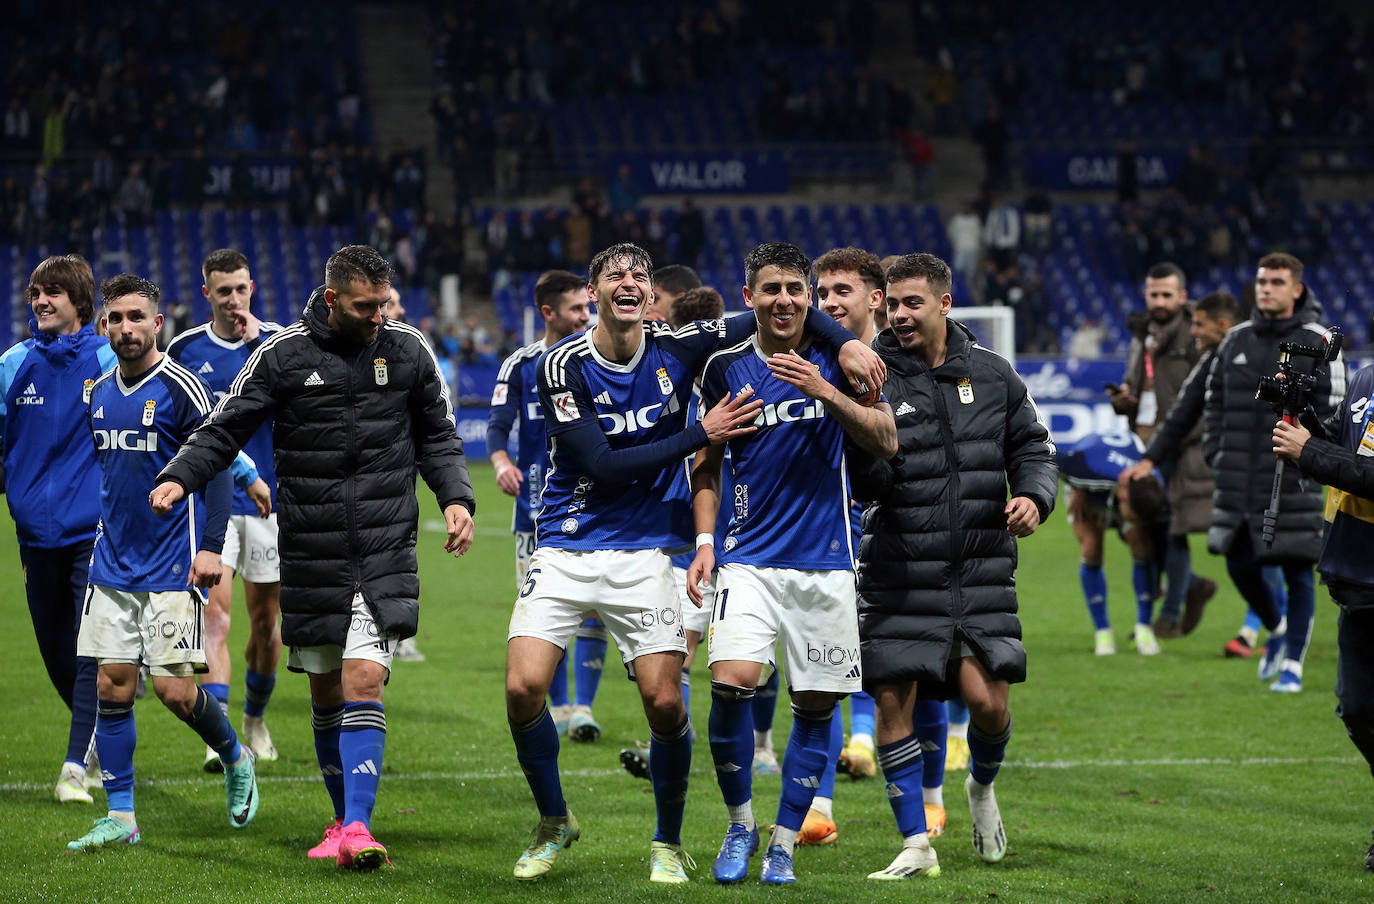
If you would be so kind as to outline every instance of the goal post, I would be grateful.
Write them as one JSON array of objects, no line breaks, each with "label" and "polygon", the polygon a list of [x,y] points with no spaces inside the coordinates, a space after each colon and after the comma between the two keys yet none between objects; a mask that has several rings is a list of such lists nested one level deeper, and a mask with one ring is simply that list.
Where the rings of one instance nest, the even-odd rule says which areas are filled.
[{"label": "goal post", "polygon": [[1015,364],[1015,325],[1013,308],[1005,306],[956,306],[951,309],[949,316],[969,327],[973,332],[979,344]]}]

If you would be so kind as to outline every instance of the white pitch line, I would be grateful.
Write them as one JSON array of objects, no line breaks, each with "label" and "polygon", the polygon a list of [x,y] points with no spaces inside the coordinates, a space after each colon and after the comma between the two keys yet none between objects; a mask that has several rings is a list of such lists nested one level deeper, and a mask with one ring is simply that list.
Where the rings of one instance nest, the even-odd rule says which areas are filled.
[{"label": "white pitch line", "polygon": [[[1235,758],[1182,758],[1034,761],[1005,761],[1003,767],[1027,769],[1194,767],[1240,767],[1290,765],[1354,765],[1364,763],[1359,757],[1239,757]],[[472,781],[513,780],[523,778],[523,774],[515,770],[468,772],[382,773],[387,781]],[[173,787],[215,784],[218,780],[207,776],[138,781],[139,786]],[[259,784],[279,784],[312,783],[321,780],[317,774],[284,776],[258,774]],[[562,777],[583,778],[627,776],[623,769],[583,769],[561,772]],[[46,791],[51,790],[51,783],[15,782],[0,785],[0,793]]]}]

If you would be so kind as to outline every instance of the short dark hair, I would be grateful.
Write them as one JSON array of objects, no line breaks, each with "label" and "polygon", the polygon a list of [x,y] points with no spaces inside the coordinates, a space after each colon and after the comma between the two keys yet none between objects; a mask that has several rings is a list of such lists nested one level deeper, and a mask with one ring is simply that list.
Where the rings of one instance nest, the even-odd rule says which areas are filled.
[{"label": "short dark hair", "polygon": [[804,278],[809,278],[811,262],[802,249],[792,243],[778,242],[768,242],[758,246],[745,257],[746,284],[752,289],[761,270],[769,266],[776,266],[785,271],[796,272]]},{"label": "short dark hair", "polygon": [[375,286],[389,285],[392,275],[392,266],[374,247],[366,245],[348,245],[339,249],[327,260],[325,272],[325,284],[337,292],[348,288],[352,282],[365,282]]},{"label": "short dark hair", "polygon": [[679,295],[693,289],[700,288],[703,284],[698,273],[691,267],[679,264],[670,264],[661,268],[654,274],[653,283],[655,287],[661,287],[669,292]]},{"label": "short dark hair", "polygon": [[1257,266],[1263,269],[1285,269],[1290,271],[1295,283],[1301,283],[1304,267],[1303,263],[1293,255],[1281,252],[1267,254],[1260,259]]},{"label": "short dark hair", "polygon": [[649,253],[639,246],[632,243],[617,243],[603,250],[594,256],[589,264],[588,283],[594,285],[608,265],[623,258],[627,259],[631,268],[640,267],[646,271],[652,284],[654,276],[652,260]]},{"label": "short dark hair", "polygon": [[26,294],[30,301],[36,299],[42,286],[55,285],[63,289],[71,301],[82,325],[90,324],[94,315],[95,283],[92,269],[88,261],[79,254],[49,256],[35,268],[28,283]]},{"label": "short dark hair", "polygon": [[1209,294],[1200,299],[1195,306],[1196,310],[1202,312],[1215,319],[1225,319],[1234,324],[1240,319],[1240,304],[1237,298],[1229,292],[1223,291],[1218,291]]},{"label": "short dark hair", "polygon": [[1146,274],[1146,279],[1164,279],[1176,276],[1180,289],[1186,288],[1186,277],[1183,270],[1176,264],[1168,261],[1155,264],[1149,268]]},{"label": "short dark hair", "polygon": [[121,273],[104,281],[100,287],[101,295],[106,305],[115,299],[134,294],[143,296],[149,300],[156,310],[160,300],[160,288],[150,280],[131,273]]},{"label": "short dark hair", "polygon": [[559,298],[570,291],[581,290],[585,293],[587,282],[584,278],[565,270],[551,270],[541,274],[534,287],[534,298],[537,309],[547,304],[557,310]]},{"label": "short dark hair", "polygon": [[871,291],[885,288],[884,272],[877,255],[862,249],[850,246],[828,250],[812,263],[812,277],[819,278],[823,273],[836,272],[854,272],[859,274]]},{"label": "short dark hair", "polygon": [[925,278],[932,292],[937,296],[950,293],[952,285],[952,276],[951,269],[945,261],[930,253],[916,253],[900,256],[888,269],[886,275],[887,286],[904,279]]},{"label": "short dark hair", "polygon": [[250,270],[250,264],[245,255],[236,249],[222,248],[210,252],[205,258],[201,268],[203,279],[208,279],[209,274],[215,272],[231,273],[241,269]]},{"label": "short dark hair", "polygon": [[688,290],[672,303],[667,318],[669,324],[674,330],[692,321],[716,319],[723,317],[725,310],[723,298],[716,289],[706,286],[699,286]]},{"label": "short dark hair", "polygon": [[1167,510],[1168,504],[1167,494],[1162,483],[1152,475],[1133,479],[1127,484],[1127,499],[1134,514],[1142,523],[1149,524],[1159,521]]}]

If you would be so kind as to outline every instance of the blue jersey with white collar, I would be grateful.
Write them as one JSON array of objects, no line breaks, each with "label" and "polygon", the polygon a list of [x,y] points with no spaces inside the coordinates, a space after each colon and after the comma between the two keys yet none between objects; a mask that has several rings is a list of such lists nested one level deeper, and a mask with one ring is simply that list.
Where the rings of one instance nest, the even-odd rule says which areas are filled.
[{"label": "blue jersey with white collar", "polygon": [[[166,355],[132,385],[126,385],[117,367],[94,383],[86,415],[100,467],[100,522],[89,572],[89,583],[131,592],[187,590],[191,564],[205,537],[207,512],[199,493],[190,494],[164,516],[154,515],[148,499],[160,472],[213,407],[210,391],[194,373]],[[224,524],[216,526],[222,544]]]},{"label": "blue jersey with white collar", "polygon": [[502,364],[492,396],[488,432],[488,451],[506,448],[512,427],[518,423],[516,464],[524,479],[515,500],[513,526],[514,532],[533,532],[534,516],[540,508],[543,485],[548,469],[548,455],[544,416],[539,400],[537,381],[538,361],[547,348],[542,340],[516,350]]},{"label": "blue jersey with white collar", "polygon": [[[281,329],[278,324],[263,321],[258,339],[249,344],[240,339],[226,340],[216,335],[209,322],[185,331],[176,337],[167,348],[167,354],[196,374],[210,387],[216,400],[224,397],[250,355],[264,339]],[[251,458],[258,472],[270,489],[274,511],[277,491],[272,444],[272,421],[269,417],[255,432],[241,450]],[[258,510],[242,486],[236,486],[231,510],[234,515],[258,515]]]},{"label": "blue jersey with white collar", "polygon": [[[1122,472],[1139,463],[1144,456],[1145,448],[1140,438],[1133,433],[1089,434],[1074,444],[1058,444],[1056,458],[1060,473],[1070,486],[1095,491],[1113,491]],[[1153,472],[1158,479],[1159,471]]]},{"label": "blue jersey with white collar", "polygon": [[[755,422],[759,431],[728,442],[732,466],[731,481],[722,483],[722,508],[731,511],[730,528],[722,544],[716,548],[716,563],[814,570],[854,570],[854,558],[851,500],[845,465],[843,426],[828,414],[822,402],[806,397],[798,388],[774,376],[755,338],[711,356],[701,380],[704,399],[715,399],[750,388],[765,405]],[[819,368],[822,377],[845,392],[849,385],[832,350],[814,343],[798,354]]]},{"label": "blue jersey with white collar", "polygon": [[706,359],[714,350],[739,342],[757,328],[753,315],[690,323],[676,331],[660,322],[644,322],[640,347],[628,362],[607,361],[595,348],[592,331],[566,338],[541,357],[537,385],[549,436],[550,466],[536,523],[538,546],[581,550],[665,548],[675,550],[689,547],[693,535],[689,501],[672,488],[684,468],[680,459],[665,466],[654,478],[604,485],[560,462],[559,435],[579,425],[596,424],[612,450],[647,445],[670,437],[686,427],[694,381]]}]

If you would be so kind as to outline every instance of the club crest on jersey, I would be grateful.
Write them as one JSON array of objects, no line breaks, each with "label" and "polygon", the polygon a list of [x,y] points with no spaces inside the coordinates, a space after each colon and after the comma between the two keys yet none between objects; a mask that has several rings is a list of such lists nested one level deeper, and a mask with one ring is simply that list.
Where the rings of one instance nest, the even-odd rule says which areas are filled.
[{"label": "club crest on jersey", "polygon": [[152,426],[154,422],[156,404],[155,400],[146,400],[141,420],[142,425],[147,426]]},{"label": "club crest on jersey", "polygon": [[670,379],[666,368],[659,368],[656,372],[660,389],[664,395],[670,395],[673,391],[673,385]]},{"label": "club crest on jersey", "polygon": [[91,398],[93,387],[95,381],[92,379],[86,379],[83,383],[83,390],[82,392],[83,404],[89,405]]},{"label": "club crest on jersey", "polygon": [[964,376],[957,381],[957,390],[961,403],[966,405],[974,403],[974,396],[970,379]]},{"label": "club crest on jersey", "polygon": [[374,375],[376,386],[384,386],[388,384],[389,378],[386,359],[379,357],[374,360]]}]

